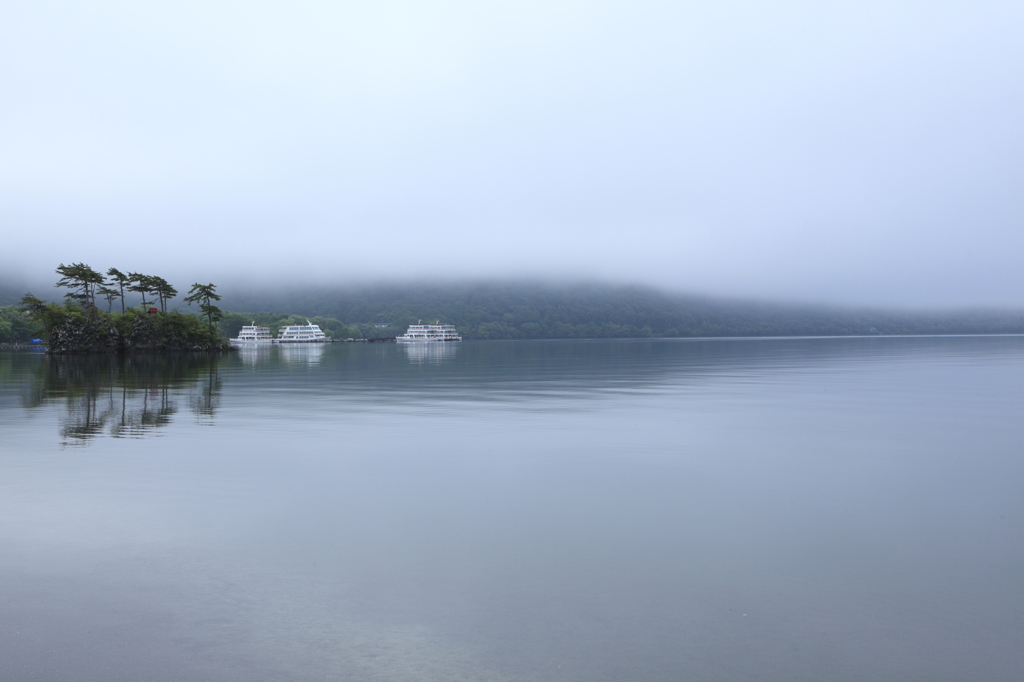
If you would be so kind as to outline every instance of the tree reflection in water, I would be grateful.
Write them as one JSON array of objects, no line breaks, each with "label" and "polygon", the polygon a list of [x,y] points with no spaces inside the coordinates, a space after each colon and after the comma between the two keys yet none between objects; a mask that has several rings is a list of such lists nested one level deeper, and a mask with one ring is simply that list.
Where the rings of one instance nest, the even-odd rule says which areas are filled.
[{"label": "tree reflection in water", "polygon": [[64,402],[66,406],[60,430],[63,445],[83,445],[106,432],[113,437],[142,437],[153,430],[171,423],[173,415],[177,414],[179,400],[184,399],[193,413],[203,421],[211,421],[219,405],[221,386],[218,366],[223,356],[197,353],[169,353],[163,354],[48,356],[40,364],[23,397],[26,408]]}]

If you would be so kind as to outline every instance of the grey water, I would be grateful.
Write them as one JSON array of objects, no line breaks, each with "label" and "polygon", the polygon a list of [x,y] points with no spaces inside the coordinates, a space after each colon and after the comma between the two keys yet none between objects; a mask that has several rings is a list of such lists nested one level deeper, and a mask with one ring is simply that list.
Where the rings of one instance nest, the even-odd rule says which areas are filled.
[{"label": "grey water", "polygon": [[224,356],[47,357],[33,352],[0,352],[0,679],[21,680],[917,680],[1024,680],[1024,337],[914,338],[468,342],[428,348],[373,344],[254,348]]}]

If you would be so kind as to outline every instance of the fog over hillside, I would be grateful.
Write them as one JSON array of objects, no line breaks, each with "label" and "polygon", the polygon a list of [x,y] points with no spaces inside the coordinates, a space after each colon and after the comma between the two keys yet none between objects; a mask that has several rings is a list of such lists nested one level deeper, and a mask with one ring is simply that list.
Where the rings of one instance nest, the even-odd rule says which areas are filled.
[{"label": "fog over hillside", "polygon": [[[404,331],[407,325],[419,320],[453,322],[465,339],[692,337],[737,336],[809,336],[921,334],[1024,334],[1024,308],[999,307],[916,309],[816,305],[787,302],[681,294],[644,285],[532,280],[482,280],[459,282],[416,282],[351,285],[261,286],[230,284],[221,287],[219,306],[226,314],[220,325],[221,336],[236,336],[241,326],[258,317],[260,324],[275,324],[281,314],[315,319],[335,336],[392,337]],[[15,302],[17,287],[0,286],[0,305]],[[58,301],[63,291],[48,285],[35,290],[40,295]],[[168,308],[197,312],[179,298],[170,301]],[[124,300],[129,307],[140,303],[139,294],[127,293]]]},{"label": "fog over hillside", "polygon": [[[826,335],[1024,333],[1024,309],[967,309],[918,311],[822,306],[676,294],[646,286],[591,283],[555,283],[515,281],[484,281],[475,283],[384,285],[343,288],[317,288],[227,292],[222,304],[235,311],[274,311],[331,317],[350,323],[389,323],[390,327],[379,335],[392,335],[418,319],[438,319],[456,324],[466,338],[555,338]],[[376,335],[374,329],[364,328],[364,335]]]},{"label": "fog over hillside", "polygon": [[577,2],[569,0],[503,2],[229,3],[125,4],[100,2],[7,3],[0,13],[0,209],[0,277],[37,286],[59,262],[157,273],[181,287],[195,281],[262,287],[491,278],[551,278],[628,282],[707,295],[863,306],[1024,306],[1024,42],[1024,4],[1007,2]]}]

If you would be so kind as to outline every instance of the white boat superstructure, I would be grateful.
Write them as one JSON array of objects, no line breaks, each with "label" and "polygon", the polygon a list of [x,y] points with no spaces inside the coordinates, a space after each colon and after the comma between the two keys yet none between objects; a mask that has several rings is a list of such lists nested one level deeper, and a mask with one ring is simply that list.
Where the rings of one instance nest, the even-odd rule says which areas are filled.
[{"label": "white boat superstructure", "polygon": [[278,337],[274,342],[281,343],[320,343],[327,342],[328,338],[318,325],[312,323],[307,319],[306,325],[293,325],[281,327],[278,332]]},{"label": "white boat superstructure", "polygon": [[445,324],[440,324],[439,321],[434,324],[423,324],[419,323],[409,326],[405,334],[400,335],[396,337],[396,341],[402,343],[439,342],[461,341],[462,337],[458,335],[456,329],[453,325]]},{"label": "white boat superstructure", "polygon": [[256,325],[255,321],[250,325],[242,326],[237,338],[230,339],[230,342],[235,345],[260,344],[267,344],[275,342],[270,333],[269,327]]}]

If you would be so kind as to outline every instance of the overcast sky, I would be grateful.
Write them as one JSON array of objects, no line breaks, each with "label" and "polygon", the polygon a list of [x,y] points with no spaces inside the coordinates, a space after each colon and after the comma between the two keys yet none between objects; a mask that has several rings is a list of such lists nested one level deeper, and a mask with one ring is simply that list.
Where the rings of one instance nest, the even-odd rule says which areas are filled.
[{"label": "overcast sky", "polygon": [[222,280],[244,273],[265,284],[320,279],[545,275],[643,282],[682,291],[806,301],[885,305],[1024,305],[1024,2],[557,2],[176,2],[0,3],[0,265],[9,276],[48,280],[59,261],[161,274],[174,282]]}]

